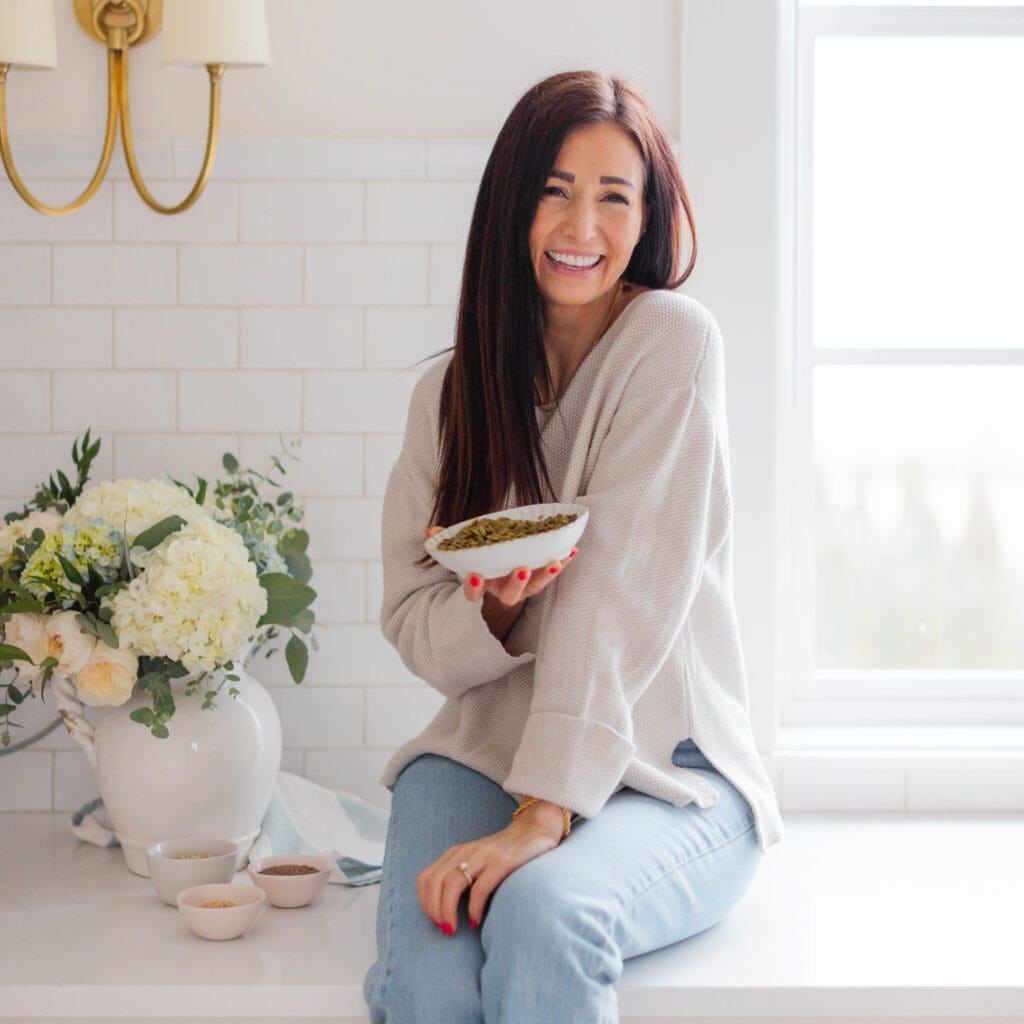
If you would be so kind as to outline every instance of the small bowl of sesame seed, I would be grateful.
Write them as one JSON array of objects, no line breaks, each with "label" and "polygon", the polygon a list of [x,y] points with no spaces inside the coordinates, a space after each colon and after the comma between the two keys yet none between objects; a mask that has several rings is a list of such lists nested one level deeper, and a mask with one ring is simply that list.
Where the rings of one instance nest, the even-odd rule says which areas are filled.
[{"label": "small bowl of sesame seed", "polygon": [[226,940],[245,935],[264,911],[267,895],[260,889],[252,885],[237,883],[223,883],[193,886],[182,890],[177,897],[177,905],[190,928],[201,938],[212,940]]},{"label": "small bowl of sesame seed", "polygon": [[230,882],[234,876],[239,849],[235,842],[221,837],[186,836],[169,839],[153,844],[146,849],[146,856],[150,879],[158,895],[170,906],[175,906],[178,894],[184,889],[194,885]]}]

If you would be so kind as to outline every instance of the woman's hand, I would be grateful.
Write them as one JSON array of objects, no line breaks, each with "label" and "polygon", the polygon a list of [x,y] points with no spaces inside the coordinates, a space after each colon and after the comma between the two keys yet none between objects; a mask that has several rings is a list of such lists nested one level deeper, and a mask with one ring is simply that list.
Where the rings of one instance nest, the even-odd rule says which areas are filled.
[{"label": "woman's hand", "polygon": [[[564,829],[564,815],[554,804],[534,805],[527,808],[502,831],[475,841],[451,847],[440,858],[417,875],[416,880],[420,904],[432,921],[448,935],[454,934],[458,924],[458,905],[463,892],[469,889],[468,914],[473,928],[481,921],[486,903],[502,880],[522,865],[559,846]],[[471,887],[458,865],[465,861],[474,880]]]},{"label": "woman's hand", "polygon": [[[540,569],[531,571],[528,567],[522,566],[505,576],[485,579],[478,574],[470,574],[463,583],[465,596],[471,601],[482,599],[485,593],[491,593],[504,605],[510,607],[541,592],[560,572],[564,565],[578,554],[578,549],[573,548],[567,560],[553,561]],[[427,539],[445,528],[440,526],[432,526],[426,530]]]}]

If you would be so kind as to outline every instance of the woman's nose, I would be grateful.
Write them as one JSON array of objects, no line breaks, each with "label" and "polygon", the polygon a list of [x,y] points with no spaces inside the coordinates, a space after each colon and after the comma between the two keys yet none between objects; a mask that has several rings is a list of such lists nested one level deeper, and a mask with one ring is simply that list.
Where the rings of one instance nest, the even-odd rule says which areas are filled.
[{"label": "woman's nose", "polygon": [[567,218],[565,228],[566,235],[574,240],[582,242],[589,240],[594,236],[597,218],[596,213],[588,203],[574,203],[567,212]]}]

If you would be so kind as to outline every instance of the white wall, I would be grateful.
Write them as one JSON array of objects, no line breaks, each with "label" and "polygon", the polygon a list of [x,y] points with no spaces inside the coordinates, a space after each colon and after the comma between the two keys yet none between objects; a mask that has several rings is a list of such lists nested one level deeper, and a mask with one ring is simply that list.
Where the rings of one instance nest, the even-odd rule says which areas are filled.
[{"label": "white wall", "polygon": [[[276,431],[304,439],[288,483],[306,502],[323,640],[300,689],[281,666],[252,668],[270,685],[284,724],[286,769],[387,804],[377,778],[392,749],[420,730],[442,703],[438,694],[408,673],[379,633],[379,524],[384,484],[400,443],[409,394],[420,371],[402,367],[448,344],[468,219],[489,146],[515,100],[533,81],[561,69],[591,66],[638,80],[679,147],[696,210],[702,248],[688,290],[716,312],[726,337],[737,525],[737,594],[760,746],[771,746],[771,614],[771,477],[774,284],[771,252],[758,238],[774,178],[742,158],[743,142],[770,110],[771,71],[757,59],[756,34],[772,28],[774,5],[755,0],[649,0],[630,9],[607,0],[493,5],[446,0],[433,4],[359,5],[328,0],[269,0],[274,66],[227,74],[222,141],[212,182],[194,210],[168,219],[147,211],[125,178],[120,158],[94,201],[74,216],[52,220],[33,213],[0,180],[0,355],[5,397],[0,443],[0,511],[19,506],[52,468],[71,469],[70,444],[89,424],[104,441],[92,482],[116,476],[216,476],[222,451],[233,450],[258,469],[277,447]],[[98,150],[104,95],[102,50],[80,31],[67,3],[58,0],[60,67],[55,73],[10,75],[9,92],[15,155],[24,176],[46,201],[66,202],[88,178]],[[169,203],[185,194],[200,160],[206,101],[204,72],[161,68],[156,40],[132,56],[133,121],[140,136],[140,160],[158,198]],[[84,758],[61,727],[29,750],[1,759],[0,809],[72,809],[97,793]],[[36,703],[18,739],[54,714]],[[738,27],[738,47],[725,40],[730,24]]]}]

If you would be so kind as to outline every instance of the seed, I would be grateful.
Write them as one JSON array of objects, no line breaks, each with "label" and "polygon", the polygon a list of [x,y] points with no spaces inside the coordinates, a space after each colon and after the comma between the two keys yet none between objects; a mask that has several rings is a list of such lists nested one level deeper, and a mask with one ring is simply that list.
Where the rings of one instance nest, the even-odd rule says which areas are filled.
[{"label": "seed", "polygon": [[558,514],[539,520],[525,520],[506,517],[478,518],[470,522],[455,535],[438,543],[438,550],[450,551],[480,547],[558,529],[572,522],[577,518],[577,514]]}]

